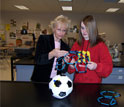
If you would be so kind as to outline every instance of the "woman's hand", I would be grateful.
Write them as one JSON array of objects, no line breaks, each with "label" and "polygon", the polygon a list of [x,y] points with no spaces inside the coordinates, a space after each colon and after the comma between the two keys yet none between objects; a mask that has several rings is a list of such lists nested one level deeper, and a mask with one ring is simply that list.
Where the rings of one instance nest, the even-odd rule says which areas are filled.
[{"label": "woman's hand", "polygon": [[50,52],[49,53],[49,59],[50,59],[54,57],[58,58],[63,56],[68,53],[68,51],[62,50],[58,49],[60,48],[56,48],[54,49]]},{"label": "woman's hand", "polygon": [[87,68],[90,70],[95,70],[97,68],[97,64],[95,62],[89,61],[87,65]]},{"label": "woman's hand", "polygon": [[56,56],[58,58],[63,56],[67,54],[68,52],[69,51],[61,50],[57,50],[55,54],[55,58]]}]

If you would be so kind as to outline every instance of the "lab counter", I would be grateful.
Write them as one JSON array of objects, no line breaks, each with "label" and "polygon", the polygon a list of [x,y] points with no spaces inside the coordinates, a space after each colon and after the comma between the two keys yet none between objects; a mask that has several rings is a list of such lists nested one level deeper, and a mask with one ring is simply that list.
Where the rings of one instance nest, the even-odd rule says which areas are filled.
[{"label": "lab counter", "polygon": [[[69,96],[63,99],[58,99],[53,97],[51,91],[49,90],[48,83],[41,83],[25,82],[21,82],[13,81],[15,82],[7,81],[0,81],[1,91],[1,107],[111,107],[109,106],[116,107],[123,107],[124,105],[124,99],[123,101],[124,93],[124,85],[122,84],[73,84],[73,89]],[[106,95],[106,97],[101,96],[101,92],[110,92],[114,94],[104,93],[104,96]]]},{"label": "lab counter", "polygon": [[[12,76],[11,74],[12,81],[14,80],[13,73],[13,66],[16,66],[16,77],[17,75],[16,80],[17,81],[30,81],[30,78],[32,74],[34,67],[35,63],[34,58],[34,56],[32,56],[20,57],[20,58],[16,56],[12,57],[11,58],[11,72]],[[104,77],[102,83],[109,83],[107,84],[112,83],[120,83],[124,84],[124,56],[121,56],[121,61],[119,62],[113,62],[113,71],[109,77],[105,78]],[[75,74],[68,74],[67,72],[67,74],[73,81],[73,75]],[[16,59],[20,59],[17,61],[12,61]]]}]

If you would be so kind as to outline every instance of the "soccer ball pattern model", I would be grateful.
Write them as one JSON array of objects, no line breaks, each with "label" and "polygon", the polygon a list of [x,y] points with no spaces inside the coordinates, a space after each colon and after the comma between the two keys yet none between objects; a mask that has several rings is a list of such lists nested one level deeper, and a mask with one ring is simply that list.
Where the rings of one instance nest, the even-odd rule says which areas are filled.
[{"label": "soccer ball pattern model", "polygon": [[66,97],[72,92],[73,88],[73,82],[72,81],[68,76],[64,75],[59,75],[55,76],[50,82],[49,85],[49,89],[51,89],[52,93],[55,98],[62,99]]}]

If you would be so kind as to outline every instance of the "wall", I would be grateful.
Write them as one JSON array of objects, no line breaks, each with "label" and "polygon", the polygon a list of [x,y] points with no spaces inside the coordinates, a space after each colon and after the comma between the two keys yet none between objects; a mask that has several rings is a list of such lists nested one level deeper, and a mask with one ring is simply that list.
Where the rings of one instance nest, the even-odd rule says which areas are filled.
[{"label": "wall", "polygon": [[[10,24],[10,19],[12,19],[16,20],[16,29],[21,29],[22,25],[27,24],[25,23],[29,22],[29,29],[34,29],[36,28],[36,24],[37,22],[41,24],[41,29],[47,28],[48,30],[48,26],[51,20],[52,20],[58,15],[62,14],[68,16],[72,21],[72,26],[75,25],[79,25],[80,20],[87,14],[79,13],[72,13],[74,14],[68,13],[55,13],[57,14],[49,13],[31,13],[25,12],[21,13],[20,11],[20,13],[8,12],[2,12],[2,16],[1,14],[2,19],[2,23],[3,25],[8,24]],[[99,32],[105,32],[107,37],[105,38],[109,40],[111,44],[117,43],[121,43],[124,42],[124,32],[123,27],[124,29],[124,23],[123,18],[124,20],[124,15],[120,14],[121,15],[113,14],[93,14],[96,18],[99,30]]]}]

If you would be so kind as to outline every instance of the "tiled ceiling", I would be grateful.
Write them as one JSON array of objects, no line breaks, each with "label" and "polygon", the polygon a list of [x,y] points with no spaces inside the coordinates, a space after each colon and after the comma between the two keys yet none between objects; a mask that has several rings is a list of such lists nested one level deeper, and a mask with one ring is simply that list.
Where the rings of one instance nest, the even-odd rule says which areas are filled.
[{"label": "tiled ceiling", "polygon": [[11,12],[18,11],[16,12],[23,11],[18,9],[17,8],[13,6],[16,5],[24,5],[30,9],[29,12],[40,12],[40,13],[44,12],[49,13],[53,12],[54,13],[58,13],[63,12],[61,8],[61,6],[71,6],[72,4],[73,11],[69,12],[72,13],[105,13],[105,10],[111,7],[121,8],[120,9],[120,10],[115,13],[120,14],[124,14],[124,4],[117,3],[118,0],[72,0],[72,2],[60,2],[57,0],[1,0],[1,11],[10,11],[8,12],[13,11]]}]

